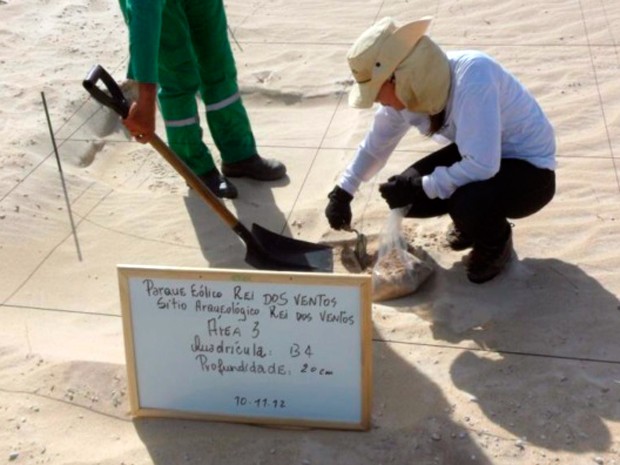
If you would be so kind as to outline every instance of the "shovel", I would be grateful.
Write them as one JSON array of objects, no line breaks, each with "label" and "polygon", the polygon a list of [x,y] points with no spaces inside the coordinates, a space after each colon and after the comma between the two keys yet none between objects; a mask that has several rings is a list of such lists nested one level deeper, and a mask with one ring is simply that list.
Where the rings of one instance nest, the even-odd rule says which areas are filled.
[{"label": "shovel", "polygon": [[353,253],[361,268],[363,270],[366,268],[368,260],[367,247],[367,239],[365,235],[356,229],[352,228],[350,225],[343,230],[350,232],[354,232],[356,235],[356,240],[354,248]]},{"label": "shovel", "polygon": [[[287,237],[274,233],[256,224],[252,225],[251,231],[247,229],[207,187],[200,178],[155,134],[150,143],[201,197],[240,238],[246,245],[246,262],[257,269],[288,271],[308,271],[333,272],[333,257],[332,248],[326,245],[316,244]],[[95,100],[113,110],[124,119],[128,115],[130,104],[115,81],[102,66],[96,65],[90,71],[83,82],[83,86]],[[107,92],[97,86],[100,79],[106,87]]]}]

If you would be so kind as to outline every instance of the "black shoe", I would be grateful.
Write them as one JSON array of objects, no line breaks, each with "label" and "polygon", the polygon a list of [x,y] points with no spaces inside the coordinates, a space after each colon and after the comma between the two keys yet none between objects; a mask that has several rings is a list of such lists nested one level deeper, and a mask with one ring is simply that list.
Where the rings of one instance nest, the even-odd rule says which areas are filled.
[{"label": "black shoe", "polygon": [[500,245],[492,246],[487,246],[480,244],[474,244],[473,250],[469,253],[469,260],[467,264],[467,276],[470,281],[474,283],[480,284],[490,280],[497,276],[504,268],[511,258],[512,252],[512,239],[511,232],[509,229],[507,238]]},{"label": "black shoe", "polygon": [[245,160],[232,163],[222,163],[222,170],[223,174],[228,177],[247,177],[262,181],[271,181],[280,179],[286,175],[286,166],[279,161],[272,159],[264,159],[257,154]]},{"label": "black shoe", "polygon": [[473,246],[473,241],[468,237],[461,231],[452,223],[447,232],[445,237],[447,245],[449,246],[449,248],[455,251],[460,251],[464,250]]},{"label": "black shoe", "polygon": [[202,175],[198,176],[203,183],[207,186],[210,191],[220,198],[224,198],[233,199],[237,198],[238,194],[237,188],[227,179],[221,174],[217,168],[215,168],[210,171]]}]

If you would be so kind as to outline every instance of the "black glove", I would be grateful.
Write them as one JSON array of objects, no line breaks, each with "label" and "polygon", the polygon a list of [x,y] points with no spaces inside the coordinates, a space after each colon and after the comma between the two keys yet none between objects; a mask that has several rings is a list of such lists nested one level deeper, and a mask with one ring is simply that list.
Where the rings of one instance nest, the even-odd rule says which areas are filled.
[{"label": "black glove", "polygon": [[422,177],[418,175],[410,176],[401,174],[389,178],[387,182],[380,184],[379,189],[382,196],[386,201],[391,209],[399,208],[414,203],[416,199],[422,196],[426,197],[422,187]]},{"label": "black glove", "polygon": [[329,202],[326,208],[325,213],[329,223],[332,228],[338,230],[349,227],[352,219],[352,214],[350,204],[353,198],[353,196],[338,186],[335,186],[333,190],[328,194]]}]

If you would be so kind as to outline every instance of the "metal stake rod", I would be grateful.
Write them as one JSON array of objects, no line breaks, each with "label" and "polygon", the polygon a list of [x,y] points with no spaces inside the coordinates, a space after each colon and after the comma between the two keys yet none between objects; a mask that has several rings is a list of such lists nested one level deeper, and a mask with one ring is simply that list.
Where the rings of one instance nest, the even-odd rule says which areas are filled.
[{"label": "metal stake rod", "polygon": [[46,116],[51,139],[53,146],[61,180],[70,221],[79,260],[82,261],[82,257],[76,231],[69,200],[59,155],[53,131],[50,117],[46,101],[44,92],[41,92],[42,100]]}]

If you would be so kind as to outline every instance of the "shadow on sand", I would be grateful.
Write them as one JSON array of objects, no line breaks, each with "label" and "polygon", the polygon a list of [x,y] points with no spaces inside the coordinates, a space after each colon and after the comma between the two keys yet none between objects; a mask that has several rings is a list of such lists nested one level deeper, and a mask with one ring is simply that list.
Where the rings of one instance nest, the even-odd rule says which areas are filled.
[{"label": "shadow on sand", "polygon": [[457,356],[450,371],[455,386],[471,395],[490,421],[532,444],[554,451],[583,452],[606,452],[614,443],[605,421],[620,421],[620,385],[620,346],[617,341],[620,324],[620,303],[617,297],[577,266],[554,259],[526,259],[512,261],[505,273],[489,283],[479,286],[467,283],[462,262],[447,270],[439,270],[432,281],[418,294],[392,302],[398,311],[414,313],[430,322],[434,340],[474,349]]}]

